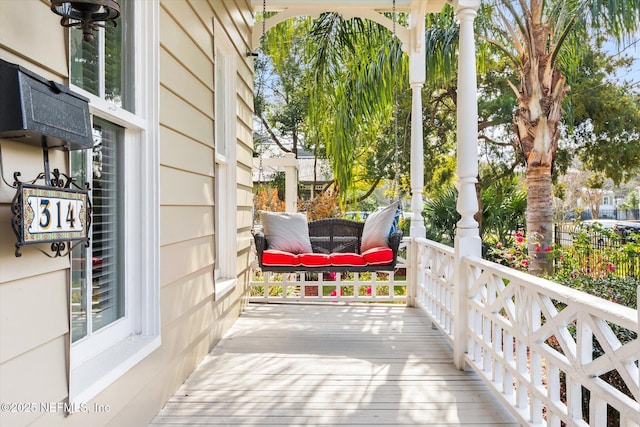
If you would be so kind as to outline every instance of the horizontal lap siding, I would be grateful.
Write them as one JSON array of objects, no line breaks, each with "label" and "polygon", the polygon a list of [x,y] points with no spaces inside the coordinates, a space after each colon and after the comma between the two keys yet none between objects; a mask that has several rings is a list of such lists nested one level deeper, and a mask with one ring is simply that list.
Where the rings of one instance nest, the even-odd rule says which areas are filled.
[{"label": "horizontal lap siding", "polygon": [[214,171],[214,166],[211,160],[213,153],[212,147],[203,144],[184,135],[182,135],[164,126],[160,131],[160,140],[164,142],[160,146],[160,162],[164,167],[168,167],[206,176],[213,177]]},{"label": "horizontal lap siding", "polygon": [[253,59],[246,59],[246,52],[251,50],[250,37],[252,30],[253,16],[243,0],[214,2],[223,7],[217,15],[218,20],[226,30],[235,46],[239,58],[244,58],[243,62],[238,60],[237,91],[237,112],[238,116],[237,139],[238,188],[237,192],[238,256],[238,274],[240,283],[248,283],[250,272],[248,267],[253,258],[253,252],[251,248],[251,227],[253,219],[253,200],[251,171],[253,164]]},{"label": "horizontal lap siding", "polygon": [[197,109],[177,94],[162,87],[160,93],[160,103],[161,107],[160,114],[161,127],[166,127],[176,132],[191,138],[199,142],[213,147],[213,136],[214,126],[212,117]]},{"label": "horizontal lap siding", "polygon": [[23,354],[28,352],[46,342],[65,335],[68,331],[66,280],[67,276],[65,270],[60,270],[51,273],[34,276],[0,285],[0,335],[2,339],[0,347],[0,363],[4,363]]},{"label": "horizontal lap siding", "polygon": [[[0,365],[0,400],[5,403],[34,403],[61,402],[67,397],[65,348],[66,344],[64,335],[59,335],[53,339],[43,342],[37,347]],[[0,416],[0,426],[18,426],[30,424],[47,412],[39,409],[32,412],[25,411],[17,412],[1,411]]]},{"label": "horizontal lap siding", "polygon": [[[11,201],[17,191],[0,181],[0,402],[8,403],[29,402],[59,402],[67,397],[66,370],[66,339],[68,332],[67,293],[69,257],[49,258],[31,246],[22,248],[20,257],[15,256],[16,237],[11,227]],[[0,59],[20,65],[50,80],[65,84],[67,74],[65,29],[59,25],[59,18],[51,12],[47,2],[36,0],[4,1],[0,2]],[[43,156],[40,148],[0,138],[3,158],[4,177],[9,183],[13,182],[13,172],[21,172],[20,180],[30,181],[43,171]],[[37,423],[43,414],[39,409],[34,412],[0,412],[0,426],[15,426]],[[67,173],[66,153],[53,149],[49,154],[51,171],[56,168]]]},{"label": "horizontal lap siding", "polygon": [[163,190],[160,196],[162,205],[177,206],[196,206],[200,205],[213,206],[213,177],[180,170],[167,167],[163,167],[160,174],[161,184]]},{"label": "horizontal lap siding", "polygon": [[[236,319],[241,307],[241,295],[247,287],[252,203],[250,167],[252,160],[252,59],[246,57],[253,18],[248,0],[221,1],[205,0],[162,0],[160,4],[160,47],[159,128],[161,206],[160,255],[161,347],[131,369],[96,397],[95,402],[111,405],[111,411],[91,414],[91,425],[145,425],[184,381],[215,343]],[[68,323],[66,308],[69,258],[50,259],[28,247],[21,258],[14,258],[14,240],[10,225],[10,203],[15,191],[0,182],[0,299],[13,307],[0,306],[0,401],[62,402],[67,393],[65,352]],[[238,287],[222,301],[214,301],[213,268],[214,264],[213,195],[214,183],[214,71],[212,19],[214,15],[228,33],[238,54],[237,127],[238,189]],[[27,67],[49,79],[65,84],[68,70],[65,31],[45,0],[0,1],[0,58]],[[4,140],[2,144],[7,176],[19,170],[27,180],[42,170],[42,150]],[[86,425],[87,419],[81,414],[64,417],[61,413],[21,415],[19,420],[0,414],[0,425],[20,425],[33,421],[38,425]],[[66,152],[51,151],[51,167],[66,171]]]},{"label": "horizontal lap siding", "polygon": [[40,0],[26,0],[14,1],[1,0],[0,5],[0,51],[2,59],[12,62],[26,61],[24,65],[46,78],[61,82],[66,78],[68,66],[67,61],[65,31],[59,24],[60,18],[52,13],[46,1]]},{"label": "horizontal lap siding", "polygon": [[176,206],[163,206],[161,209],[161,228],[165,229],[161,236],[161,244],[164,245],[174,243],[191,241],[195,238],[211,238],[213,231],[213,221],[214,215],[213,208],[209,206],[190,206],[186,207]]},{"label": "horizontal lap siding", "polygon": [[[140,418],[133,410],[151,400],[155,402],[167,399],[195,368],[210,349],[235,320],[240,311],[241,295],[247,288],[252,200],[250,171],[252,150],[252,60],[245,57],[244,53],[248,47],[252,17],[247,1],[163,0],[160,9],[160,193],[161,213],[160,258],[162,347],[154,355],[162,367],[134,398],[125,411],[118,415],[117,420],[129,425]],[[214,15],[225,28],[235,45],[238,53],[237,131],[238,183],[238,285],[235,291],[221,301],[216,301],[213,280],[214,258],[214,189],[215,183],[214,128],[214,68],[212,19]]]},{"label": "horizontal lap siding", "polygon": [[169,324],[193,310],[194,305],[209,301],[214,292],[213,278],[209,269],[199,269],[187,276],[182,278],[175,285],[166,287],[163,293],[163,298],[161,301],[161,307],[163,315],[163,324]]},{"label": "horizontal lap siding", "polygon": [[214,244],[212,238],[206,238],[194,239],[163,246],[160,254],[161,274],[161,288],[174,285],[175,283],[196,271],[209,267],[213,264],[213,260]]}]

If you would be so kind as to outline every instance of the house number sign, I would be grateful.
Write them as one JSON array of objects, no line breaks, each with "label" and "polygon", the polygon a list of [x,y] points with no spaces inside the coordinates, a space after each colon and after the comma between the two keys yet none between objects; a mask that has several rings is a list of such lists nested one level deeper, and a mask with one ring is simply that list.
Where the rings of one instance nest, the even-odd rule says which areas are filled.
[{"label": "house number sign", "polygon": [[19,248],[24,245],[46,243],[52,243],[52,251],[57,252],[65,250],[67,242],[88,241],[88,231],[90,224],[90,205],[88,191],[77,189],[39,186],[30,184],[20,183],[12,206],[13,214],[13,227],[17,237],[16,249],[16,255],[19,256]]}]

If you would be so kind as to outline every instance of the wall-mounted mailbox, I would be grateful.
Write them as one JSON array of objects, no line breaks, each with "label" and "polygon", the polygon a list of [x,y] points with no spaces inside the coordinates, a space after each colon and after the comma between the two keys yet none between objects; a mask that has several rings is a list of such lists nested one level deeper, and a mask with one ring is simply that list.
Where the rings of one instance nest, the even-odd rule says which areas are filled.
[{"label": "wall-mounted mailbox", "polygon": [[71,91],[68,87],[48,80],[23,67],[0,59],[0,138],[5,138],[50,149],[55,148],[69,150],[87,149],[93,147],[92,130],[87,99]]}]

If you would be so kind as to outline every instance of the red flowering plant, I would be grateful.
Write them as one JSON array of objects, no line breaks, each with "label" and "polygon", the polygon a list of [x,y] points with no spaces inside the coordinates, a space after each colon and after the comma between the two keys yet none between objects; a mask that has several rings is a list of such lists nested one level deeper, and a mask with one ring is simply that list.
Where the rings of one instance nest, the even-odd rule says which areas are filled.
[{"label": "red flowering plant", "polygon": [[[487,259],[510,267],[522,271],[527,271],[528,269],[531,257],[528,251],[528,239],[523,231],[517,231],[506,238],[504,242],[498,241],[488,247],[486,254]],[[543,239],[535,238],[536,244],[535,250],[537,253],[544,252],[549,256],[552,255],[553,249],[551,246],[543,247],[540,241]]]}]

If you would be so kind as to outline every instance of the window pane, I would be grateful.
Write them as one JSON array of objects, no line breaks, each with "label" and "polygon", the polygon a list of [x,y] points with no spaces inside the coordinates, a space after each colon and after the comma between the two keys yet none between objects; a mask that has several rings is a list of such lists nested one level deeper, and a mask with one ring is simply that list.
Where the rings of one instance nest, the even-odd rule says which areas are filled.
[{"label": "window pane", "polygon": [[81,28],[70,28],[71,70],[71,83],[97,96],[114,103],[117,106],[134,113],[134,77],[133,57],[134,53],[133,24],[133,2],[129,0],[120,0],[121,16],[115,21],[116,27],[111,23],[94,32],[94,39],[91,43],[84,41]]},{"label": "window pane", "polygon": [[[71,339],[73,343],[87,335],[87,296],[86,292],[87,274],[85,262],[86,254],[86,249],[84,244],[79,244],[73,250],[71,254],[71,311],[72,323]],[[71,175],[74,180],[75,184],[82,188],[85,188],[86,176],[87,154],[89,150],[79,150],[70,152]]]},{"label": "window pane", "polygon": [[122,73],[123,69],[122,52],[122,25],[119,25],[114,28],[110,26],[105,30],[105,99],[112,101],[118,106],[122,106]]},{"label": "window pane", "polygon": [[82,30],[77,28],[70,28],[70,35],[71,63],[70,65],[71,75],[71,83],[97,96],[101,96],[99,92],[100,85],[99,42],[101,37],[95,37],[93,41],[89,42],[84,41]]},{"label": "window pane", "polygon": [[94,150],[73,151],[70,155],[72,176],[78,186],[84,187],[85,182],[89,182],[92,190],[92,229],[90,246],[78,245],[72,252],[71,267],[72,343],[123,317],[125,313],[124,307],[123,252],[121,247],[122,235],[122,219],[123,183],[121,167],[124,132],[122,128],[94,117]]},{"label": "window pane", "polygon": [[122,252],[120,248],[120,207],[122,203],[122,180],[120,176],[120,152],[123,146],[123,130],[116,126],[96,119],[94,127],[94,146],[92,163],[93,229],[91,245],[92,249],[91,269],[92,275],[92,305],[91,309],[92,331],[95,331],[124,316],[124,302],[123,281],[120,276],[122,271]]},{"label": "window pane", "polygon": [[129,0],[121,0],[120,4],[121,14],[117,21],[117,27],[113,28],[109,26],[105,31],[105,98],[126,110],[135,113],[134,95],[134,41],[133,32],[134,2]]}]

